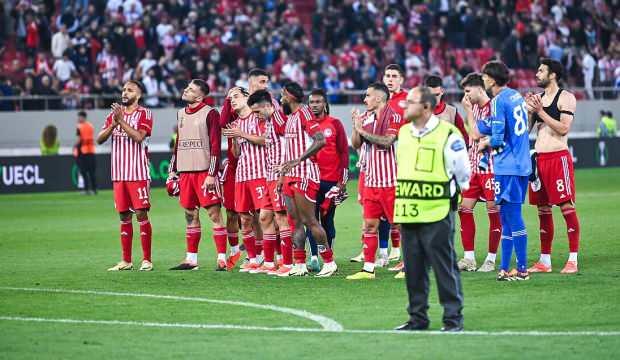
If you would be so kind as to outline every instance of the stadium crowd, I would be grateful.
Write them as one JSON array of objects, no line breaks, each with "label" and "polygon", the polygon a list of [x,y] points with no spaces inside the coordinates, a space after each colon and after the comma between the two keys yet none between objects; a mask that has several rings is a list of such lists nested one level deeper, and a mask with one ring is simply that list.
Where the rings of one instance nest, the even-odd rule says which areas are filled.
[{"label": "stadium crowd", "polygon": [[[215,2],[184,0],[161,2],[133,0],[6,1],[1,15],[4,25],[0,30],[0,46],[4,67],[0,81],[0,95],[69,95],[46,105],[52,108],[75,108],[110,105],[79,100],[79,94],[120,94],[120,83],[131,78],[140,79],[147,88],[147,105],[151,107],[175,105],[164,98],[178,98],[188,79],[205,78],[213,91],[223,93],[233,85],[247,85],[247,71],[257,66],[273,73],[271,83],[277,86],[287,80],[295,81],[307,88],[323,88],[330,92],[366,88],[386,64],[397,63],[406,69],[405,89],[415,86],[429,73],[440,74],[447,89],[456,88],[462,77],[492,58],[502,59],[515,73],[513,87],[535,87],[534,72],[538,58],[544,56],[561,61],[568,70],[567,85],[573,87],[584,87],[587,98],[616,97],[618,92],[594,93],[593,87],[620,87],[620,5],[618,0],[576,1],[515,0],[459,1],[340,1],[228,0]],[[22,103],[3,101],[1,110],[39,109],[45,106],[39,99]],[[344,97],[331,95],[331,103],[345,101]]]}]

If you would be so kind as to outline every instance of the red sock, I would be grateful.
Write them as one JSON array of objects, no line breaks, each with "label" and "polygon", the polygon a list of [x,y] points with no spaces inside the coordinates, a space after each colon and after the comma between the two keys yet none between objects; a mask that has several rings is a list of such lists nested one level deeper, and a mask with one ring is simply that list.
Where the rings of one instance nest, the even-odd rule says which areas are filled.
[{"label": "red sock", "polygon": [[256,258],[257,253],[256,252],[256,244],[255,233],[251,230],[243,230],[242,233],[243,242],[248,256],[248,258],[252,259]]},{"label": "red sock", "polygon": [[280,234],[281,233],[278,233],[274,235],[276,235],[275,250],[276,254],[280,255],[282,254],[282,250],[280,242],[281,241]]},{"label": "red sock", "polygon": [[186,243],[187,249],[186,249],[188,253],[198,253],[198,248],[201,237],[201,226],[187,226],[186,231]]},{"label": "red sock", "polygon": [[227,242],[227,238],[226,229],[223,227],[214,227],[213,230],[213,237],[217,253],[220,254],[226,254]]},{"label": "red sock", "polygon": [[263,240],[261,237],[260,239],[256,238],[255,241],[255,252],[257,255],[261,255],[263,252]]},{"label": "red sock", "polygon": [[569,245],[569,251],[574,253],[578,251],[579,247],[580,231],[580,224],[576,212],[577,211],[573,208],[561,211],[566,222],[568,235]]},{"label": "red sock", "polygon": [[552,213],[551,209],[539,209],[538,213],[540,226],[541,254],[551,254],[552,244],[553,239],[554,235],[554,226]]},{"label": "red sock", "polygon": [[295,264],[305,264],[306,258],[306,253],[305,249],[293,249],[293,255]]},{"label": "red sock", "polygon": [[320,256],[322,257],[324,263],[329,263],[333,261],[333,251],[331,248],[324,246],[319,246],[318,248]]},{"label": "red sock", "polygon": [[392,227],[390,231],[390,235],[392,244],[392,248],[398,248],[400,247],[401,237],[400,230],[397,228]]},{"label": "red sock", "polygon": [[364,256],[364,262],[375,263],[376,252],[378,247],[378,235],[376,232],[374,233],[365,232],[363,235],[364,239],[364,244],[363,248]]},{"label": "red sock", "polygon": [[239,242],[238,235],[238,233],[234,233],[228,232],[227,234],[228,242],[231,247],[234,246],[238,246]]},{"label": "red sock", "polygon": [[125,222],[121,220],[120,231],[120,236],[122,251],[122,255],[123,261],[128,262],[132,262],[132,246],[133,228],[131,220]]},{"label": "red sock", "polygon": [[489,240],[488,253],[496,254],[500,242],[501,236],[501,229],[502,229],[500,216],[498,210],[488,210],[489,224]]},{"label": "red sock", "polygon": [[151,255],[152,233],[152,229],[149,219],[139,222],[140,230],[140,236],[143,253],[143,259],[151,262]]},{"label": "red sock", "polygon": [[281,230],[280,233],[281,245],[283,260],[283,265],[292,265],[293,261],[292,238],[292,234],[290,229],[285,230]]},{"label": "red sock", "polygon": [[275,243],[277,242],[276,238],[276,234],[268,234],[264,233],[263,235],[263,239],[264,261],[266,262],[273,263],[274,261],[275,249]]},{"label": "red sock", "polygon": [[460,220],[461,227],[460,228],[461,238],[464,251],[474,251],[475,225],[473,214],[473,210],[471,209],[461,207],[458,212]]}]

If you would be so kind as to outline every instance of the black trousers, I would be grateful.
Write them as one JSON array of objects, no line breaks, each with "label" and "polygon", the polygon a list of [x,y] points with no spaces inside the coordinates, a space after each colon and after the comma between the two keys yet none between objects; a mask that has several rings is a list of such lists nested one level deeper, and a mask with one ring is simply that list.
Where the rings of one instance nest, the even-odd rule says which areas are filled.
[{"label": "black trousers", "polygon": [[402,224],[402,244],[407,288],[409,300],[408,312],[410,316],[410,321],[416,323],[429,323],[427,312],[429,307],[428,301],[429,291],[429,271],[431,267],[436,278],[440,302],[444,309],[443,320],[444,325],[462,325],[463,319],[462,311],[463,305],[463,296],[461,284],[460,273],[457,267],[457,260],[454,248],[454,212],[450,211],[449,215],[441,221],[423,224]]},{"label": "black trousers", "polygon": [[[315,215],[326,232],[328,243],[331,249],[333,246],[333,241],[336,235],[336,231],[334,223],[335,211],[336,207],[332,205],[324,216],[321,216],[320,210],[326,194],[333,186],[337,185],[337,182],[326,181],[322,180],[320,183],[319,191],[317,193]],[[306,232],[307,238],[310,245],[311,254],[314,256],[318,256],[318,246],[310,231],[307,228]]]},{"label": "black trousers", "polygon": [[80,154],[77,158],[77,164],[81,174],[84,180],[84,190],[90,190],[94,192],[98,191],[97,190],[96,171],[96,161],[95,154]]}]

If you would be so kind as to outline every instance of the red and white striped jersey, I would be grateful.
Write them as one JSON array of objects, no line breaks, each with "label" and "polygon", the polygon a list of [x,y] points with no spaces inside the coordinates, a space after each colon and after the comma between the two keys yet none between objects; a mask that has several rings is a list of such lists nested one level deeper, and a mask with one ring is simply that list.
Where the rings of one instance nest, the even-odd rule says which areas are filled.
[{"label": "red and white striped jersey", "polygon": [[267,164],[267,181],[278,181],[279,173],[275,169],[284,162],[284,150],[285,142],[284,138],[286,123],[286,116],[282,111],[276,101],[274,105],[276,110],[270,118],[266,122],[266,132]]},{"label": "red and white striped jersey", "polygon": [[[311,145],[313,141],[311,137],[316,133],[320,131],[319,125],[314,118],[309,108],[305,105],[301,105],[296,111],[288,116],[285,129],[285,161],[289,161],[299,159],[307,150]],[[313,155],[293,168],[285,175],[289,177],[308,179],[318,183],[320,181],[319,176],[319,168]]]},{"label": "red and white striped jersey", "polygon": [[[479,169],[478,165],[483,154],[477,151],[479,140],[472,140],[472,142],[468,152],[472,171],[472,173],[477,174],[493,174],[493,158],[491,154],[488,154],[489,160],[489,165],[488,170],[483,170]],[[480,106],[477,104],[473,104],[472,110],[475,121],[482,121],[490,116],[490,101],[485,104],[486,105]]]},{"label": "red and white striped jersey", "polygon": [[[240,153],[237,164],[235,182],[247,181],[262,178],[266,178],[267,172],[267,153],[265,145],[257,145],[243,138],[237,138],[236,140],[239,145]],[[265,123],[260,121],[252,112],[250,115],[244,118],[238,118],[234,123],[242,132],[257,136],[263,136],[265,132]]]},{"label": "red and white striped jersey", "polygon": [[[393,143],[389,148],[385,148],[366,141],[365,168],[364,166],[365,174],[364,185],[367,187],[386,188],[396,186],[396,175],[397,171],[395,155],[395,147]],[[389,121],[388,127],[384,135],[397,135],[402,123],[402,117],[397,113],[392,111]],[[372,115],[373,119],[372,127],[374,131],[378,123],[376,116]]]},{"label": "red and white striped jersey", "polygon": [[366,144],[364,141],[358,151],[358,161],[356,165],[359,169],[360,174],[361,174],[365,173],[366,167],[366,161],[367,153]]},{"label": "red and white striped jersey", "polygon": [[[150,180],[148,152],[148,138],[139,143],[130,138],[124,130],[119,125],[114,128],[112,135],[111,168],[111,181],[133,181]],[[133,113],[124,113],[123,120],[133,128],[137,130],[145,130],[147,138],[152,134],[153,119],[151,111],[143,107],[138,107]],[[111,112],[106,119],[103,129],[109,128],[113,123]]]}]

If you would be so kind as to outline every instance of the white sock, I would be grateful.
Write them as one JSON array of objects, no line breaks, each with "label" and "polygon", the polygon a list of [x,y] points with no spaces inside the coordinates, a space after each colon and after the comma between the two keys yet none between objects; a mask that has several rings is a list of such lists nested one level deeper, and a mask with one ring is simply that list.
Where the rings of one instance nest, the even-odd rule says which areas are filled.
[{"label": "white sock", "polygon": [[249,261],[249,263],[253,264],[257,264],[258,263],[256,258],[250,258]]},{"label": "white sock", "polygon": [[386,248],[380,248],[379,251],[380,257],[385,258],[389,257],[388,256],[388,249]]},{"label": "white sock", "polygon": [[230,249],[230,253],[231,255],[235,255],[235,254],[239,253],[240,249],[239,251],[239,246],[237,245],[235,246],[231,246]]},{"label": "white sock", "polygon": [[488,253],[486,258],[486,262],[487,261],[495,262],[496,260],[496,254],[494,253]]},{"label": "white sock", "polygon": [[226,254],[224,253],[218,253],[217,258],[217,260],[226,260]]},{"label": "white sock", "polygon": [[400,256],[400,247],[392,247],[392,250],[391,250],[394,255]]},{"label": "white sock", "polygon": [[568,261],[572,261],[577,262],[578,257],[578,253],[576,252],[570,252],[569,255]]},{"label": "white sock", "polygon": [[264,265],[266,267],[274,267],[274,263],[272,262],[264,262],[263,266]]},{"label": "white sock", "polygon": [[189,262],[196,264],[197,262],[197,253],[191,253],[187,252],[186,255],[186,260]]},{"label": "white sock", "polygon": [[365,262],[363,266],[363,270],[369,272],[374,272],[375,264],[371,262]]},{"label": "white sock", "polygon": [[550,254],[541,254],[540,257],[540,262],[547,266],[551,266],[551,259]]},{"label": "white sock", "polygon": [[464,254],[464,258],[470,260],[475,260],[475,252],[473,251],[465,251]]},{"label": "white sock", "polygon": [[314,260],[318,261],[318,256],[314,255],[311,256],[311,261],[315,261]]}]

